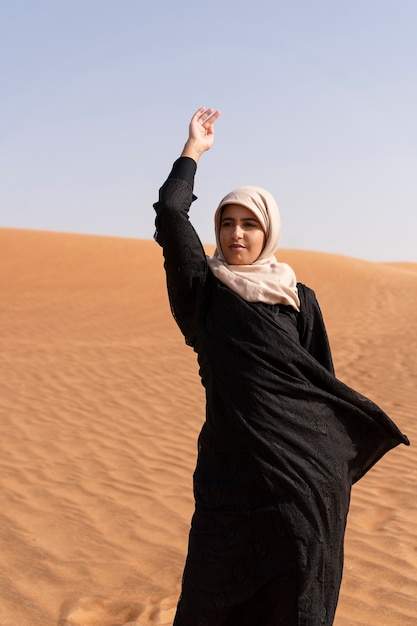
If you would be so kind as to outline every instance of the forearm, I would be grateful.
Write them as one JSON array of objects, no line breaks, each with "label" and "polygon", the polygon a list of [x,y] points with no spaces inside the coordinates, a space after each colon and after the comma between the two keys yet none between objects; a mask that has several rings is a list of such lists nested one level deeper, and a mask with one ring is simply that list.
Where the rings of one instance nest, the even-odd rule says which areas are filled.
[{"label": "forearm", "polygon": [[194,187],[194,180],[197,168],[197,164],[195,160],[185,155],[181,155],[174,163],[168,178],[169,179],[175,178],[176,179],[182,180],[187,183],[191,188],[192,191]]}]

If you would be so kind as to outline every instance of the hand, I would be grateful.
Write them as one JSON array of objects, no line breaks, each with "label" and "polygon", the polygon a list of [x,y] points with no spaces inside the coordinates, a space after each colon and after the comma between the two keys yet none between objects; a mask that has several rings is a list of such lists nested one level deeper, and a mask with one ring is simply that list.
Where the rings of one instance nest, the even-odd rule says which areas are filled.
[{"label": "hand", "polygon": [[189,137],[185,145],[181,156],[187,156],[193,158],[197,163],[202,153],[208,150],[212,147],[214,140],[214,124],[220,115],[220,111],[215,111],[211,108],[205,109],[205,107],[200,107],[193,116],[189,125]]}]

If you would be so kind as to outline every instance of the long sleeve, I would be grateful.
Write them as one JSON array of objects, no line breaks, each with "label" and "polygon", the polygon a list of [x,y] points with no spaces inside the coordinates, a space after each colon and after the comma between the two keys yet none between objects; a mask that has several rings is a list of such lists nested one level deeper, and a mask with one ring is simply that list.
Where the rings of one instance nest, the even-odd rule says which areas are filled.
[{"label": "long sleeve", "polygon": [[166,273],[168,293],[172,313],[186,340],[187,344],[194,346],[197,338],[197,330],[199,319],[202,290],[207,274],[207,262],[205,253],[200,240],[189,220],[188,214],[192,201],[196,199],[193,193],[193,187],[196,164],[193,160],[187,157],[180,157],[174,164],[170,175],[159,191],[159,201],[153,205],[156,212],[156,226],[155,239],[162,248],[165,261],[164,265]]}]

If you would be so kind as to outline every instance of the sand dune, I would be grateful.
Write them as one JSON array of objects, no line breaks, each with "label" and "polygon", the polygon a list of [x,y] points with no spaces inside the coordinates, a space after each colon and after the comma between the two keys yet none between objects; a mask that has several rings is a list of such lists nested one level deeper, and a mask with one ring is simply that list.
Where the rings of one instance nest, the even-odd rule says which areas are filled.
[{"label": "sand dune", "polygon": [[[178,595],[192,507],[191,479],[196,456],[196,437],[203,421],[204,399],[193,352],[186,347],[169,313],[160,250],[155,242],[6,229],[0,230],[1,355],[0,400],[2,451],[0,459],[0,529],[2,564],[0,572],[0,626],[170,626]],[[417,264],[378,264],[329,254],[284,250],[280,257],[294,266],[299,279],[316,290],[326,321],[338,376],[380,404],[412,440],[416,442],[417,380]],[[402,446],[387,455],[354,489],[347,532],[345,572],[335,626],[396,626],[417,624],[417,462],[414,449]]]}]

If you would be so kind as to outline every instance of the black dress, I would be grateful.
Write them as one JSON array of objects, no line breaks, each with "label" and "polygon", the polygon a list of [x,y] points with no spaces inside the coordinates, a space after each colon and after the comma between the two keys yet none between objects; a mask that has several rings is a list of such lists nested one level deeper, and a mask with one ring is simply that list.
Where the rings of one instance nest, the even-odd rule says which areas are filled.
[{"label": "black dress", "polygon": [[171,311],[187,342],[197,352],[202,383],[206,391],[206,419],[199,436],[197,464],[194,475],[195,511],[190,529],[189,544],[175,626],[330,626],[333,622],[342,577],[344,533],[352,484],[364,475],[390,448],[409,441],[379,407],[335,378],[331,355],[323,320],[313,291],[299,283],[300,314],[289,306],[247,302],[223,284],[210,272],[201,243],[187,216],[193,198],[194,161],[184,157],[176,161],[156,204],[156,240],[163,248]]}]

